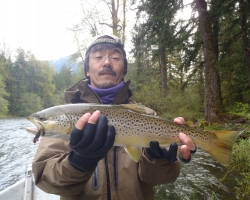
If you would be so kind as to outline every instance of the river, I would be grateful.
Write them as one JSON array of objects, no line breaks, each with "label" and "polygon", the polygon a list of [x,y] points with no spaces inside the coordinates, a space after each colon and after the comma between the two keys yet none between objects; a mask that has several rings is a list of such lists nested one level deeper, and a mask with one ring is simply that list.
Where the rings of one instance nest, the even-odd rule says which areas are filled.
[{"label": "river", "polygon": [[[187,199],[187,200],[194,199],[236,199],[236,195],[232,192],[234,189],[236,181],[234,177],[224,183],[220,183],[219,179],[223,177],[225,173],[225,168],[212,159],[211,156],[206,153],[203,150],[199,149],[192,157],[192,161],[188,164],[183,164],[180,175],[176,182],[172,184],[163,185],[156,187],[156,200],[162,200],[169,199],[173,200],[178,199],[182,200]],[[25,130],[26,127],[33,126],[32,123],[24,118],[13,118],[9,119],[0,119],[0,191],[20,180],[25,177],[25,171],[27,166],[30,165],[35,154],[39,142],[35,145],[32,141],[34,136]]]}]

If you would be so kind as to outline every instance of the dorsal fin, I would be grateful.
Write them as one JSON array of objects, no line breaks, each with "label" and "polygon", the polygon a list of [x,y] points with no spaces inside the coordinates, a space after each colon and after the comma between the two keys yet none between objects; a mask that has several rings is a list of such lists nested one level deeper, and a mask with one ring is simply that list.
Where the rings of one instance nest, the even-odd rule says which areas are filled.
[{"label": "dorsal fin", "polygon": [[194,121],[187,121],[183,124],[191,128],[194,128],[195,126],[193,122]]},{"label": "dorsal fin", "polygon": [[141,104],[120,104],[120,106],[121,106],[132,111],[137,112],[143,114],[147,114],[144,108],[145,108],[145,106]]}]

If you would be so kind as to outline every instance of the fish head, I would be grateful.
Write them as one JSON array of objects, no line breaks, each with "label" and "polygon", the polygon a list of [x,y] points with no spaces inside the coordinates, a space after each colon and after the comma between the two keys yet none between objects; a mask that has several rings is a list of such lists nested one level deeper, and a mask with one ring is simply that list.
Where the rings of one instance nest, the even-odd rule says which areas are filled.
[{"label": "fish head", "polygon": [[59,138],[68,137],[68,136],[71,131],[73,125],[65,112],[65,110],[61,108],[56,106],[56,107],[49,108],[38,112],[31,115],[27,118],[30,121],[35,125],[37,129],[28,128],[26,129],[27,131],[32,133],[36,133],[37,140],[40,136],[51,137],[55,137]]}]

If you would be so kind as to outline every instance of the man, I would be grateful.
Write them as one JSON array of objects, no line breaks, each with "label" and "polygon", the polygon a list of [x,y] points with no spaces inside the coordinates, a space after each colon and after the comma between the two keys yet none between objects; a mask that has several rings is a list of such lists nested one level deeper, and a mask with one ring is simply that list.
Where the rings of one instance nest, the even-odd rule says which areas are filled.
[{"label": "man", "polygon": [[[115,136],[115,129],[112,125],[108,125],[107,117],[101,114],[99,110],[92,113],[88,113],[83,115],[76,124],[72,132],[70,140],[64,139],[43,138],[41,141],[32,165],[36,185],[46,192],[60,195],[62,200],[76,199],[91,200],[97,200],[101,199],[114,200],[151,200],[154,198],[153,191],[153,186],[168,183],[174,182],[179,175],[180,171],[180,163],[176,160],[177,148],[177,144],[173,143],[168,150],[160,148],[157,141],[150,141],[150,148],[143,149],[139,162],[134,162],[126,152],[123,147],[113,147]],[[101,35],[95,37],[86,52],[84,66],[86,79],[81,81],[65,92],[65,97],[66,103],[94,103],[115,104],[134,103],[128,99],[133,95],[129,89],[130,82],[124,82],[124,78],[127,72],[127,63],[126,54],[120,39],[112,35]],[[184,133],[180,133],[179,138],[183,144],[181,147],[182,161],[189,162],[191,158],[191,153],[196,151],[196,145]],[[151,114],[155,114],[153,110],[145,107],[145,112]],[[183,118],[176,118],[175,123],[184,123]]]}]

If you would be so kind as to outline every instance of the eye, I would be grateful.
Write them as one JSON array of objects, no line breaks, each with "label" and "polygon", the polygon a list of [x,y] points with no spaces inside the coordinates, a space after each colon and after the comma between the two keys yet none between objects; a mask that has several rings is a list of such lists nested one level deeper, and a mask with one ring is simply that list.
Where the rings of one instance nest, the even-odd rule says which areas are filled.
[{"label": "eye", "polygon": [[118,62],[122,59],[121,58],[120,56],[113,55],[115,56],[111,56],[109,57],[113,60],[111,61]]},{"label": "eye", "polygon": [[39,119],[41,121],[46,121],[47,118],[44,116],[40,116]]},{"label": "eye", "polygon": [[101,61],[103,58],[104,57],[100,55],[96,55],[95,57],[94,55],[94,59],[97,61]]}]

